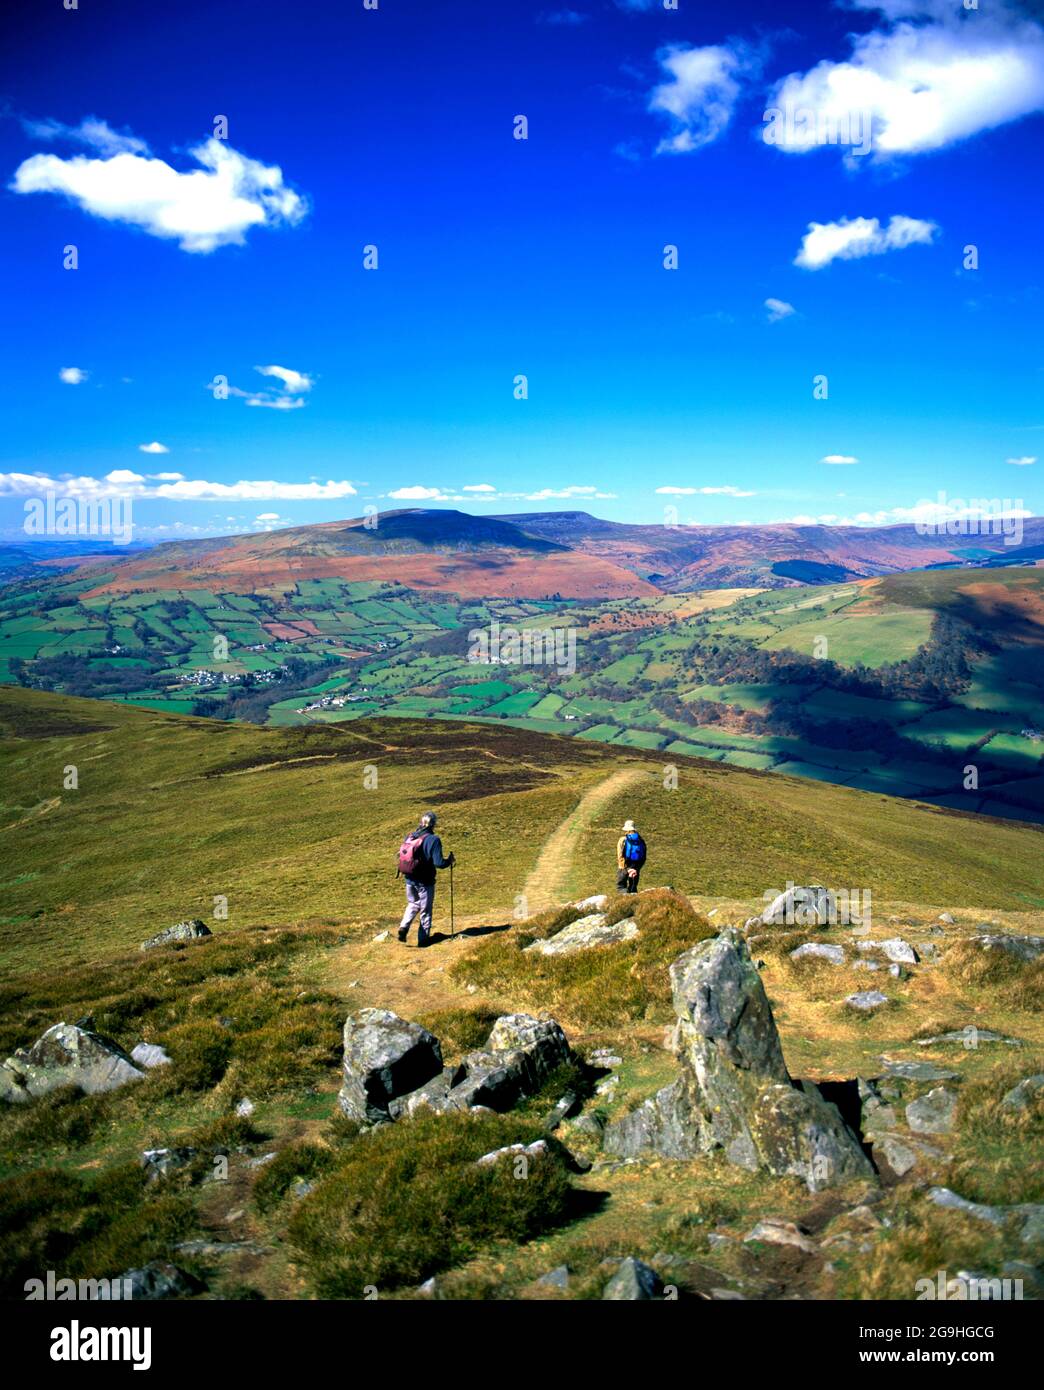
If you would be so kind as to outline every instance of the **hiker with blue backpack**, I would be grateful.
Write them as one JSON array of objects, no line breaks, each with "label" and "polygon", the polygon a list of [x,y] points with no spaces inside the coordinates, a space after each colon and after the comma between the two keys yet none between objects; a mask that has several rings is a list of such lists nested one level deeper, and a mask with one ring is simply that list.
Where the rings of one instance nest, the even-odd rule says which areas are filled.
[{"label": "hiker with blue backpack", "polygon": [[454,853],[444,858],[441,840],[434,832],[437,818],[434,812],[427,812],[421,817],[418,827],[404,839],[398,853],[398,874],[405,880],[406,896],[406,908],[397,934],[399,942],[405,943],[413,920],[419,915],[417,946],[423,948],[429,944],[431,931],[437,871],[446,868],[452,869],[455,862]]},{"label": "hiker with blue backpack", "polygon": [[636,829],[633,820],[627,818],[623,827],[623,833],[617,844],[617,860],[618,864],[617,883],[618,890],[625,893],[637,893],[641,870],[646,860],[647,850],[645,842]]}]

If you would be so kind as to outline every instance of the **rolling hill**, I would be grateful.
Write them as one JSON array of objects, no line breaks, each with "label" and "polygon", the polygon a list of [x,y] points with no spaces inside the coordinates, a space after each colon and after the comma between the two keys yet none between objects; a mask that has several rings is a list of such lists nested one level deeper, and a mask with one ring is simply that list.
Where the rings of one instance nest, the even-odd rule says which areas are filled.
[{"label": "rolling hill", "polygon": [[[37,1269],[93,1279],[156,1263],[175,1266],[183,1296],[218,1299],[356,1297],[377,1277],[383,1300],[431,1297],[419,1284],[435,1276],[440,1299],[600,1298],[608,1261],[630,1254],[667,1271],[682,1299],[913,1298],[923,1270],[941,1267],[1034,1277],[1019,1234],[926,1201],[929,1182],[983,1203],[1040,1202],[1040,1175],[1024,1158],[1039,1124],[1039,1102],[1009,1116],[999,1099],[1042,1065],[1039,966],[984,955],[977,932],[1039,934],[1044,926],[1044,864],[1039,830],[682,756],[676,786],[665,786],[658,756],[468,722],[364,720],[339,728],[261,729],[10,688],[0,690],[1,831],[8,868],[0,933],[1,1056],[74,1019],[127,1050],[144,1043],[168,1059],[122,1089],[86,1095],[70,1085],[24,1104],[0,1105],[0,1292],[14,1298]],[[917,1150],[906,1176],[889,1169],[816,1195],[794,1178],[749,1172],[718,1155],[620,1163],[602,1149],[601,1133],[670,1082],[676,1063],[663,1041],[673,1014],[667,968],[679,953],[760,911],[777,889],[814,878],[862,896],[866,934],[838,925],[811,933],[844,961],[791,959],[810,929],[748,929],[791,1074],[819,1084],[862,1134],[855,1077],[868,1077],[923,1101],[938,1075],[957,1099],[951,1132],[894,1136]],[[531,1099],[504,1114],[420,1115],[362,1133],[337,1110],[344,1019],[387,1008],[434,1031],[451,1068],[483,1042],[494,1020],[521,1009],[558,1020],[576,1052]],[[456,857],[456,936],[449,937],[444,881],[430,949],[400,947],[391,931],[402,905],[391,862],[400,836],[430,804]],[[611,887],[618,826],[634,815],[651,844],[641,895],[611,905],[614,920],[632,916],[637,936],[560,960],[531,951],[581,914],[568,900]],[[544,1199],[544,1169],[488,1194],[475,1159],[495,1149],[542,1139],[556,1157],[560,1200]],[[146,937],[190,916],[207,923],[211,935],[142,951]],[[916,963],[893,972],[876,961],[897,936],[916,943]],[[844,996],[879,983],[888,1006],[857,1016]],[[778,1228],[803,1232],[801,1250],[770,1240]],[[564,1266],[569,1277],[556,1292],[538,1278]],[[576,1116],[546,1128],[553,1105]],[[524,1197],[526,1224],[510,1220]]]}]

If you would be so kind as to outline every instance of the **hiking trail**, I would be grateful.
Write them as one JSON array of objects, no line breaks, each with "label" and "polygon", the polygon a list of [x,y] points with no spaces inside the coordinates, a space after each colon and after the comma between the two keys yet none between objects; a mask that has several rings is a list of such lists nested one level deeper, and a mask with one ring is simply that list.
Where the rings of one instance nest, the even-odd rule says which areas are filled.
[{"label": "hiking trail", "polygon": [[[527,899],[529,913],[534,913],[564,901],[577,836],[590,826],[596,815],[610,800],[626,788],[648,776],[647,769],[632,767],[618,770],[583,793],[574,809],[556,828],[542,846],[535,865],[527,879],[523,891]],[[606,847],[606,863],[615,872],[615,837]]]}]

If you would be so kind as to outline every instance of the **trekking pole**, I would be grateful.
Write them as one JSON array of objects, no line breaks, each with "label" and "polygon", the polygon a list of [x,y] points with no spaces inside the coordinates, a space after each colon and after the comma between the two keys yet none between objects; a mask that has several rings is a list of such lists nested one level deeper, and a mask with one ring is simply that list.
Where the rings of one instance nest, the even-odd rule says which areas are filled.
[{"label": "trekking pole", "polygon": [[450,898],[451,920],[451,939],[453,939],[455,934],[454,913],[454,881],[453,872],[454,866],[452,862],[450,865]]}]

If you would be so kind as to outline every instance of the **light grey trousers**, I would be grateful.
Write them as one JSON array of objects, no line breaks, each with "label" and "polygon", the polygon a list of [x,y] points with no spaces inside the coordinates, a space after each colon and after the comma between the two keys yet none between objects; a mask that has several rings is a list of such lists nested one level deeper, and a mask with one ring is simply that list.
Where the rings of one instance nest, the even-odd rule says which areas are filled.
[{"label": "light grey trousers", "polygon": [[430,934],[432,925],[432,915],[435,893],[435,883],[423,883],[406,877],[405,882],[407,904],[400,926],[400,931],[406,931],[419,913],[418,938],[426,941]]}]

